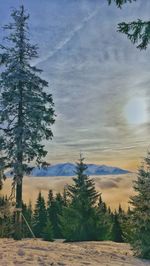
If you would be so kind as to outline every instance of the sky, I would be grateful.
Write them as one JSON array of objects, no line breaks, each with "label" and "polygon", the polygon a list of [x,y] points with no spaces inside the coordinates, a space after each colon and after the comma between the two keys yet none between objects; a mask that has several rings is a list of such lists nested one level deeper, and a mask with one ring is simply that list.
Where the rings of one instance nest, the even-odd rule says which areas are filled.
[{"label": "sky", "polygon": [[[39,58],[31,63],[37,66],[43,70],[42,77],[46,79],[49,83],[48,92],[52,93],[55,105],[56,119],[53,129],[54,137],[52,141],[44,142],[48,151],[47,161],[51,163],[64,162],[72,162],[77,161],[81,150],[88,163],[93,163],[117,166],[128,169],[135,170],[146,153],[150,143],[149,139],[150,123],[150,88],[150,47],[145,51],[140,51],[122,34],[117,31],[117,23],[124,21],[128,22],[138,18],[149,20],[150,0],[138,0],[134,3],[125,5],[121,10],[114,5],[108,6],[106,0],[7,0],[0,2],[0,8],[1,12],[0,21],[0,28],[11,20],[10,15],[12,7],[19,7],[22,3],[30,15],[29,26],[31,43],[38,43],[39,51]],[[1,30],[0,42],[2,42],[3,31]]]}]

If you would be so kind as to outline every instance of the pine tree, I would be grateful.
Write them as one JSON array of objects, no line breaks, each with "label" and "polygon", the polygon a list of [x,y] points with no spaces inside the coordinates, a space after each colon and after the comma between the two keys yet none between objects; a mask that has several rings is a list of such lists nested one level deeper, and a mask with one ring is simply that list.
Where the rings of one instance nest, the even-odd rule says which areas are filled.
[{"label": "pine tree", "polygon": [[111,240],[115,242],[124,242],[123,238],[123,234],[121,226],[119,219],[119,216],[117,212],[116,211],[113,217],[113,222],[111,232]]},{"label": "pine tree", "polygon": [[76,205],[76,201],[78,203],[80,202],[81,207],[86,209],[86,206],[91,207],[95,204],[97,200],[99,195],[96,191],[95,189],[95,185],[94,180],[89,178],[89,176],[85,174],[86,169],[87,171],[87,166],[88,165],[84,164],[84,159],[80,154],[80,158],[79,161],[76,166],[76,173],[77,177],[73,177],[74,185],[72,185],[68,186],[68,194],[72,200],[74,205]]},{"label": "pine tree", "polygon": [[[55,224],[56,218],[55,202],[55,199],[53,193],[53,191],[51,190],[49,190],[48,194],[47,209],[47,213],[48,219],[51,223],[53,227]],[[55,231],[54,227],[53,230],[54,231]],[[54,234],[55,236],[55,233]]]},{"label": "pine tree", "polygon": [[55,238],[62,238],[62,234],[60,225],[60,221],[59,219],[60,215],[62,215],[63,208],[65,205],[65,203],[63,197],[60,193],[57,193],[55,198],[55,202],[56,218],[55,225],[53,226],[55,234]]},{"label": "pine tree", "polygon": [[108,210],[106,204],[102,199],[101,195],[100,195],[98,203],[98,207],[97,207],[99,218],[99,222],[101,230],[100,229],[99,236],[99,240],[110,240],[111,238],[111,233],[112,217],[111,211],[110,207]]},{"label": "pine tree", "polygon": [[120,203],[118,209],[118,213],[120,216],[124,213],[124,209],[123,211],[122,207]]},{"label": "pine tree", "polygon": [[60,221],[63,234],[67,241],[72,241],[91,240],[95,240],[99,238],[99,233],[98,229],[99,223],[99,219],[96,207],[95,206],[99,195],[96,191],[94,181],[88,177],[85,173],[87,167],[84,163],[84,159],[80,156],[79,164],[77,162],[76,171],[77,177],[73,177],[74,184],[69,186],[67,192],[71,202],[69,206],[63,208],[62,216],[60,216]]},{"label": "pine tree", "polygon": [[105,214],[107,211],[107,207],[105,201],[104,203],[100,194],[98,205],[99,210],[103,213]]},{"label": "pine tree", "polygon": [[16,186],[16,232],[15,239],[21,239],[21,218],[20,211],[22,207],[22,180],[25,173],[29,171],[29,167],[28,164],[34,160],[39,164],[41,163],[43,157],[45,157],[47,153],[41,141],[44,139],[51,139],[53,135],[51,130],[51,126],[54,122],[54,115],[52,95],[45,92],[44,89],[48,87],[48,82],[41,78],[41,70],[30,64],[31,60],[38,57],[36,45],[31,45],[28,35],[28,24],[27,24],[29,17],[26,13],[22,5],[18,10],[14,10],[11,15],[13,21],[8,25],[3,28],[11,32],[5,39],[6,45],[0,45],[1,52],[0,57],[3,64],[2,72],[0,78],[0,85],[1,89],[0,94],[0,149],[3,155],[1,159],[4,169],[8,164],[10,168],[11,166],[14,177],[14,186]]},{"label": "pine tree", "polygon": [[48,194],[47,211],[48,218],[51,223],[53,230],[53,237],[56,238],[62,238],[62,235],[60,227],[59,216],[60,215],[62,214],[62,210],[65,205],[64,199],[60,193],[57,193],[55,197],[53,196],[53,192],[51,189]]},{"label": "pine tree", "polygon": [[65,207],[66,205],[67,207],[68,203],[67,190],[65,186],[64,188],[63,193],[63,203]]},{"label": "pine tree", "polygon": [[123,233],[123,236],[124,242],[130,243],[132,240],[132,231],[133,227],[132,229],[133,226],[131,222],[132,211],[129,206],[128,209],[126,213],[124,211],[123,219],[121,219],[121,225]]},{"label": "pine tree", "polygon": [[45,201],[42,195],[41,196],[41,192],[40,191],[36,202],[34,213],[33,216],[33,230],[36,237],[43,237],[43,231],[46,226],[47,220],[47,213],[45,203]]},{"label": "pine tree", "polygon": [[10,205],[9,205],[7,197],[0,197],[0,237],[2,238],[7,237],[7,238],[12,236],[13,232],[13,227],[14,229],[13,222],[13,218],[10,211]]},{"label": "pine tree", "polygon": [[131,198],[131,203],[133,207],[133,209],[131,213],[131,219],[130,223],[132,227],[132,235],[131,244],[134,250],[136,255],[141,257],[143,258],[150,259],[150,154],[148,151],[148,154],[144,161],[143,165],[139,168],[137,179],[134,183],[134,189],[136,193],[136,195],[132,197]]},{"label": "pine tree", "polygon": [[53,241],[53,231],[52,222],[51,224],[50,220],[47,220],[46,224],[43,230],[43,235],[42,233],[43,237],[43,240],[48,241]]}]

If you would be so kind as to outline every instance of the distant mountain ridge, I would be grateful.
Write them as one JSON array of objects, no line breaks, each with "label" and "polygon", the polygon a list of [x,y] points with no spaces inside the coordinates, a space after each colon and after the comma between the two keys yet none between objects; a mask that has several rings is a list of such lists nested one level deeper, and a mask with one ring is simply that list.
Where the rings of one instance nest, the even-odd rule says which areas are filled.
[{"label": "distant mountain ridge", "polygon": [[[31,175],[32,176],[75,176],[76,166],[75,164],[71,163],[58,163],[60,164],[51,165],[45,168],[40,168],[36,167],[32,170]],[[117,167],[113,167],[104,165],[88,164],[87,165],[88,169],[84,172],[88,175],[111,175],[126,174],[130,172],[127,170],[121,169]]]}]

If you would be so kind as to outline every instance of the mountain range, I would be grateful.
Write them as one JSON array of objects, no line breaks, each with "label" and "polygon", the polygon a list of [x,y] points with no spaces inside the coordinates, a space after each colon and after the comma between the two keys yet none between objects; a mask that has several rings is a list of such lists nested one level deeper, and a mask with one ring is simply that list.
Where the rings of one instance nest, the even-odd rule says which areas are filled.
[{"label": "mountain range", "polygon": [[[32,176],[74,176],[76,171],[76,165],[72,163],[58,163],[60,164],[51,165],[45,168],[40,168],[36,167],[32,170],[31,175]],[[88,169],[84,172],[88,175],[111,175],[126,174],[130,172],[127,170],[121,169],[117,167],[113,167],[104,165],[88,164],[87,165]]]}]

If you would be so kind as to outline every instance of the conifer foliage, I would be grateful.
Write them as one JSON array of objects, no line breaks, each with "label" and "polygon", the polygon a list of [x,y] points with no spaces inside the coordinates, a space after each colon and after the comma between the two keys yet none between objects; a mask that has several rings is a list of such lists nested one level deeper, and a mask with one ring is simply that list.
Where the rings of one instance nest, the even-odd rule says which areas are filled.
[{"label": "conifer foliage", "polygon": [[[141,50],[147,49],[147,48],[150,43],[150,20],[144,21],[140,19],[135,20],[137,21],[127,22],[129,23],[123,22],[118,24],[118,31],[125,34],[132,43],[137,45],[136,47]],[[107,0],[109,4],[110,5],[113,1],[120,9],[124,4],[128,3],[132,3],[137,1],[135,0]],[[143,4],[144,6],[144,3]]]},{"label": "conifer foliage", "polygon": [[[30,61],[38,57],[37,49],[37,45],[31,45],[28,35],[28,21],[29,17],[26,13],[22,5],[18,10],[14,10],[11,14],[12,22],[4,27],[4,29],[10,32],[4,41],[4,45],[0,45],[0,58],[2,58],[1,62],[3,66],[0,78],[0,129],[0,149],[3,155],[2,157],[0,166],[4,168],[8,165],[11,167],[14,178],[14,185],[16,185],[16,208],[21,210],[22,200],[22,179],[24,175],[29,169],[28,164],[34,159],[39,165],[41,162],[43,157],[45,157],[47,153],[41,141],[44,139],[51,139],[53,135],[51,130],[51,126],[54,122],[54,112],[52,95],[45,92],[44,89],[48,87],[48,82],[41,78],[41,70],[36,67],[31,65]],[[16,211],[16,228],[19,232],[16,232],[16,239],[21,239],[20,216],[19,211]],[[1,174],[3,169],[0,169]]]},{"label": "conifer foliage", "polygon": [[13,231],[13,218],[10,211],[10,207],[8,203],[7,197],[4,197],[0,196],[0,238],[9,237],[12,235]]},{"label": "conifer foliage", "polygon": [[46,226],[47,222],[47,213],[45,203],[45,201],[41,193],[40,191],[36,202],[34,213],[33,216],[33,227],[34,233],[36,237],[43,237],[43,231]]},{"label": "conifer foliage", "polygon": [[53,241],[53,229],[52,224],[50,220],[47,220],[46,224],[43,230],[42,237],[43,235],[43,240],[48,241]]},{"label": "conifer foliage", "polygon": [[48,219],[51,223],[53,230],[53,237],[56,238],[62,238],[62,234],[61,232],[60,225],[59,216],[62,215],[62,210],[65,205],[65,202],[63,196],[59,193],[58,192],[54,198],[53,192],[51,189],[48,194],[47,211]]},{"label": "conifer foliage", "polygon": [[115,214],[113,216],[113,220],[111,232],[111,240],[115,242],[124,242],[123,238],[123,234],[120,221],[119,220],[119,215],[116,211]]},{"label": "conifer foliage", "polygon": [[95,240],[99,238],[99,223],[98,214],[96,208],[95,209],[96,202],[99,196],[95,189],[94,181],[88,177],[85,173],[87,167],[84,163],[84,158],[80,157],[79,163],[77,163],[76,170],[77,177],[72,178],[75,184],[68,186],[68,195],[70,199],[70,204],[68,207],[64,207],[62,215],[60,218],[61,226],[64,237],[69,241],[88,240]]},{"label": "conifer foliage", "polygon": [[81,207],[85,207],[86,209],[87,204],[90,208],[91,207],[95,204],[97,199],[98,199],[99,194],[97,193],[95,189],[95,185],[94,180],[89,178],[89,176],[84,172],[87,170],[87,166],[84,162],[84,157],[83,159],[81,154],[80,157],[79,161],[76,166],[76,170],[75,174],[78,176],[73,178],[74,184],[75,185],[72,185],[68,186],[68,195],[71,197],[73,204],[80,203],[81,205]]},{"label": "conifer foliage", "polygon": [[131,220],[130,225],[132,229],[132,235],[131,244],[135,252],[135,254],[141,257],[148,259],[150,259],[150,154],[149,152],[146,158],[145,157],[144,163],[140,168],[138,172],[138,176],[136,181],[134,183],[134,189],[136,193],[136,195],[132,197],[131,198],[131,203],[133,207],[133,209],[130,215],[131,216]]},{"label": "conifer foliage", "polygon": [[122,6],[123,5],[127,3],[131,3],[137,1],[135,0],[107,0],[109,5],[113,2],[116,2],[114,3],[118,6],[117,7],[121,8]]},{"label": "conifer foliage", "polygon": [[107,208],[106,203],[102,200],[102,196],[100,195],[98,202],[97,210],[99,222],[99,228],[102,230],[99,230],[98,235],[99,233],[99,238],[97,239],[102,240],[110,240],[111,238],[111,229],[113,221],[112,220],[113,213],[111,212],[110,208]]}]

